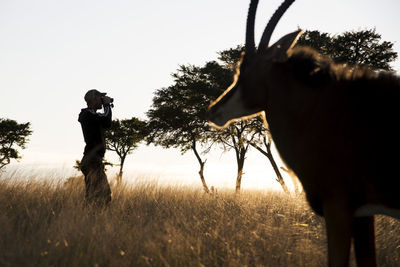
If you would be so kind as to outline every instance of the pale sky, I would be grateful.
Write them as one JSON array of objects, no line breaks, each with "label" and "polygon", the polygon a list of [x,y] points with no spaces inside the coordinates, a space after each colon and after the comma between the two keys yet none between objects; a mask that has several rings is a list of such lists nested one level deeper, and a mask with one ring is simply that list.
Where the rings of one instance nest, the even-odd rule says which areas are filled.
[{"label": "pale sky", "polygon": [[[19,122],[31,122],[34,131],[26,150],[22,151],[23,159],[13,163],[8,169],[35,171],[44,169],[61,170],[66,176],[70,174],[74,161],[82,157],[84,142],[77,118],[81,108],[85,107],[83,96],[88,89],[95,88],[107,92],[115,99],[114,118],[123,119],[135,116],[143,119],[151,104],[153,92],[157,89],[171,85],[172,81],[170,74],[176,71],[180,64],[191,64],[202,65],[206,62],[217,58],[216,52],[244,43],[246,17],[249,1],[240,0],[204,0],[200,1],[184,0],[157,1],[115,0],[110,1],[88,0],[0,0],[0,88],[2,99],[0,106],[0,117],[13,119]],[[375,28],[385,41],[395,42],[394,50],[400,53],[400,32],[397,27],[400,2],[395,0],[339,0],[333,1],[297,0],[279,22],[271,42],[286,34],[299,28],[338,34],[345,31]],[[175,149],[166,150],[157,147],[141,145],[132,155],[128,156],[126,164],[126,180],[153,178],[162,181],[200,186],[197,161],[190,151],[183,156]],[[233,151],[222,154],[217,148],[208,158],[205,175],[208,184],[218,187],[226,186],[233,189],[235,184],[236,165]],[[267,159],[255,151],[250,153],[245,164],[245,174],[242,182],[243,188],[279,188]],[[270,16],[279,5],[280,1],[260,0],[256,23],[256,44]],[[116,163],[116,158],[109,151],[105,157]],[[399,73],[400,65],[398,60],[393,66]]]}]

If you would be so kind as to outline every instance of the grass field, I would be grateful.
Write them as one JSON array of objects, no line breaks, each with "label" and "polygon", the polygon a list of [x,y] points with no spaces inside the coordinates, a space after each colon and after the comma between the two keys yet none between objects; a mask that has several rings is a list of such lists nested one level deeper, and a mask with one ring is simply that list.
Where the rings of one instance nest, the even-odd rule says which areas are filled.
[{"label": "grass field", "polygon": [[[141,184],[129,187],[113,188],[113,202],[106,210],[99,211],[82,208],[83,194],[83,180],[73,180],[67,184],[41,181],[24,181],[2,177],[0,181],[0,266],[327,266],[326,238],[323,219],[312,212],[308,206],[303,196],[290,196],[273,192],[245,191],[238,195],[231,191],[219,191],[213,194],[205,194],[200,190],[181,187],[158,187],[155,183]],[[400,225],[398,221],[387,217],[378,216],[376,225],[378,262],[379,266],[400,266]]]}]

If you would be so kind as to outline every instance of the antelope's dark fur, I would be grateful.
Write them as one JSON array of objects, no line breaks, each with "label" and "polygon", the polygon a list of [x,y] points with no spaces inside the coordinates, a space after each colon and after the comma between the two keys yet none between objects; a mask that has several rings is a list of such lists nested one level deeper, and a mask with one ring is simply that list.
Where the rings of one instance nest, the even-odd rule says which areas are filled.
[{"label": "antelope's dark fur", "polygon": [[399,87],[400,83],[398,76],[397,76],[392,73],[384,71],[373,71],[366,67],[354,66],[349,66],[341,64],[335,64],[329,57],[323,56],[311,48],[307,47],[297,47],[293,49],[292,54],[285,64],[288,70],[296,75],[299,80],[311,86],[319,87],[325,85],[329,82],[338,81],[336,82],[364,81],[378,82],[379,84],[383,83],[390,87]]},{"label": "antelope's dark fur", "polygon": [[[323,215],[321,200],[329,189],[321,190],[330,184],[324,181],[325,172],[334,166],[323,165],[322,161],[329,165],[329,154],[333,154],[337,157],[343,156],[343,161],[336,167],[341,171],[336,174],[347,178],[331,177],[351,185],[349,187],[353,213],[359,207],[367,203],[384,203],[392,208],[400,208],[398,193],[400,186],[400,177],[392,177],[398,173],[392,170],[398,165],[400,150],[400,132],[397,128],[400,115],[400,81],[399,77],[389,72],[380,72],[357,66],[346,66],[334,64],[329,58],[320,55],[310,48],[300,47],[294,49],[286,62],[274,63],[272,70],[277,78],[292,80],[299,85],[294,88],[284,87],[276,90],[287,90],[286,95],[295,94],[304,94],[306,99],[298,99],[307,101],[303,111],[311,116],[287,121],[287,131],[279,132],[274,129],[276,115],[270,116],[266,108],[267,120],[270,124],[271,131],[282,157],[301,179],[311,205],[316,212]],[[320,178],[314,179],[322,182],[304,182],[310,174],[299,164],[314,149],[320,153],[324,151],[327,155],[318,155],[322,157],[328,156],[326,160],[315,159],[320,166],[312,166],[320,172]],[[336,146],[337,139],[341,139],[344,143],[342,148],[322,149],[311,136],[300,137],[289,135],[301,133],[306,124],[315,124],[315,130],[306,130],[309,135],[313,133]],[[304,142],[303,151],[296,151],[296,144],[287,143],[289,139]],[[357,173],[346,173],[342,166],[346,164],[351,164],[350,170]],[[374,189],[363,188],[365,183],[364,178]],[[278,118],[287,120],[284,114]],[[289,92],[292,90],[299,90],[304,92]],[[287,105],[294,104],[288,99]],[[318,114],[322,114],[323,118],[318,118]],[[352,155],[346,154],[349,149]]]},{"label": "antelope's dark fur", "polygon": [[225,127],[238,118],[247,119],[264,113],[272,137],[283,160],[299,178],[312,208],[319,214],[325,216],[328,244],[328,257],[330,266],[348,266],[352,238],[354,242],[354,249],[358,266],[376,266],[374,214],[384,214],[400,218],[400,174],[397,169],[400,159],[400,130],[397,124],[400,116],[400,78],[393,73],[375,71],[364,67],[339,65],[309,48],[294,46],[302,30],[295,31],[284,36],[271,46],[267,43],[277,23],[284,13],[295,0],[285,0],[272,17],[261,39],[258,49],[254,48],[254,20],[258,0],[251,0],[247,23],[245,52],[233,84],[215,101],[210,106],[210,120],[217,127]]}]

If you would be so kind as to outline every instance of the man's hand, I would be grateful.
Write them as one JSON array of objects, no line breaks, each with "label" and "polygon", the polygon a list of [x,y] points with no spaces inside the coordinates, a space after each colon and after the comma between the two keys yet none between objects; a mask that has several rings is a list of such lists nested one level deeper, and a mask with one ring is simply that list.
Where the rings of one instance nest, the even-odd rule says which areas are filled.
[{"label": "man's hand", "polygon": [[112,98],[111,98],[107,96],[103,96],[102,100],[104,105],[112,103]]}]

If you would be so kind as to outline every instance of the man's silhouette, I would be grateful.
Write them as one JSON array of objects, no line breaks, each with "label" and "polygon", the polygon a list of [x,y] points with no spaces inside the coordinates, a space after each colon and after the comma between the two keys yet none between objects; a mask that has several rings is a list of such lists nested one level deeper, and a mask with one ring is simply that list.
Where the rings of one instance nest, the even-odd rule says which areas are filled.
[{"label": "man's silhouette", "polygon": [[[102,93],[95,89],[91,89],[86,93],[84,98],[88,107],[81,110],[78,121],[81,123],[84,138],[86,145],[84,151],[84,155],[81,161],[81,169],[85,177],[85,187],[86,185],[85,201],[86,205],[94,205],[100,207],[107,205],[111,200],[111,192],[104,169],[103,159],[106,147],[105,143],[104,132],[105,129],[111,126],[112,115],[111,106],[112,98],[106,96],[106,93]],[[104,113],[95,112],[103,107]]]}]

